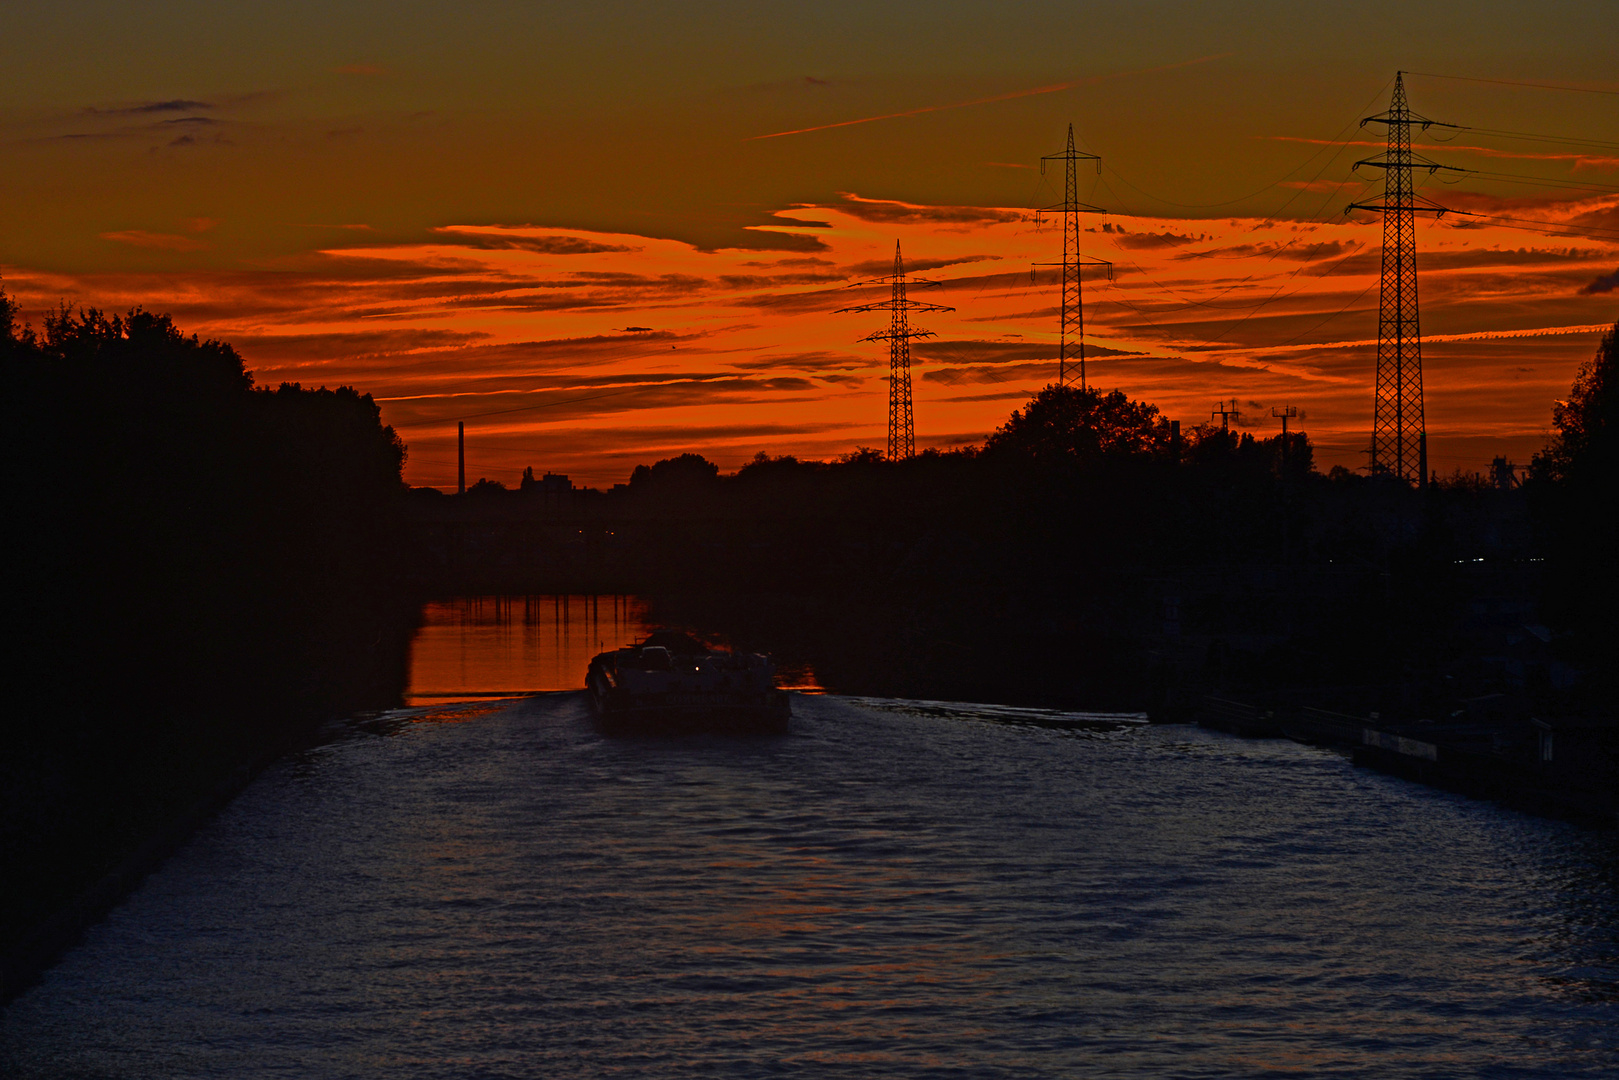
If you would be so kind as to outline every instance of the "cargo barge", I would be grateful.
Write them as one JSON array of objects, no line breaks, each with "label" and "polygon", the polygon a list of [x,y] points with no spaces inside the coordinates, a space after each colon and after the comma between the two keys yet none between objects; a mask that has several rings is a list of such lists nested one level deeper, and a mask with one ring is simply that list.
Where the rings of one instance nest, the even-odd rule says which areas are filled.
[{"label": "cargo barge", "polygon": [[776,685],[774,665],[769,658],[758,654],[712,649],[690,634],[660,630],[640,643],[598,654],[591,660],[585,681],[600,725],[611,734],[677,734],[705,731],[733,733],[786,733],[790,718],[790,695]]}]

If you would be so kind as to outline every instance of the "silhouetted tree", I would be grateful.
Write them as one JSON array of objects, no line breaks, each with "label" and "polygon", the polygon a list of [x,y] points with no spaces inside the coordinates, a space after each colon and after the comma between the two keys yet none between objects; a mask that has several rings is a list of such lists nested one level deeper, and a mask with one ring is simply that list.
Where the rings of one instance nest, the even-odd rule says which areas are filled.
[{"label": "silhouetted tree", "polygon": [[669,486],[696,487],[712,484],[718,477],[718,466],[696,453],[685,453],[673,458],[660,460],[650,467],[639,464],[633,471],[630,482],[633,488]]},{"label": "silhouetted tree", "polygon": [[1550,605],[1553,617],[1582,632],[1587,654],[1610,686],[1616,680],[1610,669],[1613,652],[1619,643],[1613,612],[1619,601],[1619,569],[1613,556],[1612,523],[1619,518],[1619,326],[1618,322],[1602,338],[1594,358],[1580,368],[1567,399],[1556,404],[1552,415],[1555,433],[1546,448],[1532,460],[1529,488],[1546,530]]},{"label": "silhouetted tree", "polygon": [[[16,796],[0,819],[0,863],[30,890],[0,890],[0,938],[30,914],[29,903],[111,853],[119,836],[136,835],[219,781],[221,774],[324,714],[398,699],[408,618],[402,610],[393,545],[404,448],[370,397],[347,388],[258,390],[232,346],[183,334],[168,317],[136,309],[120,316],[63,307],[46,317],[42,336],[17,330],[14,304],[0,294],[0,416],[13,446],[7,513],[0,527],[11,643],[5,653],[13,702],[0,718],[0,787]],[[32,806],[44,808],[27,819],[10,816]]]},{"label": "silhouetted tree", "polygon": [[466,490],[466,497],[474,499],[481,499],[502,496],[508,493],[508,489],[502,481],[480,478]]},{"label": "silhouetted tree", "polygon": [[17,345],[17,337],[16,316],[18,312],[18,305],[5,292],[0,285],[0,347]]},{"label": "silhouetted tree", "polygon": [[986,440],[985,452],[990,455],[1014,455],[1041,463],[1156,454],[1169,446],[1170,427],[1153,404],[1131,401],[1118,389],[1105,394],[1095,390],[1052,384],[1040,391],[1023,409],[1017,411]]},{"label": "silhouetted tree", "polygon": [[839,456],[836,465],[855,468],[869,468],[882,465],[887,460],[883,451],[870,447],[860,446],[856,450]]},{"label": "silhouetted tree", "polygon": [[1619,321],[1603,335],[1594,358],[1581,366],[1567,399],[1556,403],[1551,416],[1556,432],[1544,450],[1533,458],[1532,475],[1540,480],[1611,486],[1619,472]]}]

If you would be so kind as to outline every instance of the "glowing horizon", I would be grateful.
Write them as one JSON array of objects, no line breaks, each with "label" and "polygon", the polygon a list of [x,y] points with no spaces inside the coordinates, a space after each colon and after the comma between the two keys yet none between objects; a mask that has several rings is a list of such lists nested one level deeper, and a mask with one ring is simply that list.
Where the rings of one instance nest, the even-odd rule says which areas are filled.
[{"label": "glowing horizon", "polygon": [[[871,320],[831,313],[851,301],[847,283],[882,271],[898,238],[911,269],[940,281],[939,299],[958,308],[923,321],[940,336],[914,345],[918,448],[977,443],[1055,374],[1057,289],[1049,269],[1031,277],[1032,263],[1049,262],[1061,237],[1022,208],[932,207],[847,196],[839,202],[777,211],[782,236],[816,238],[814,253],[716,249],[631,234],[504,226],[446,226],[427,244],[356,243],[319,250],[297,267],[239,274],[68,276],[9,271],[8,288],[37,312],[45,297],[67,295],[112,310],[137,304],[172,312],[183,329],[235,343],[261,383],[350,384],[373,394],[412,449],[406,477],[421,486],[453,485],[455,421],[468,423],[469,475],[513,483],[525,465],[602,487],[625,479],[633,465],[692,450],[734,470],[758,452],[825,458],[886,441],[886,353],[858,342]],[[1288,222],[1233,218],[1196,222],[1115,214],[1091,222],[1089,254],[1115,262],[1115,280],[1086,283],[1088,367],[1092,384],[1153,402],[1188,426],[1208,421],[1216,400],[1239,400],[1242,430],[1273,434],[1272,406],[1295,405],[1323,464],[1358,467],[1370,416],[1380,224],[1367,219]],[[1495,452],[1523,461],[1545,436],[1552,404],[1608,323],[1590,319],[1587,287],[1613,262],[1613,244],[1590,238],[1524,243],[1524,233],[1464,220],[1423,226],[1425,360],[1431,459],[1438,470],[1481,469]],[[1563,221],[1619,212],[1619,196],[1567,201]]]},{"label": "glowing horizon", "polygon": [[733,469],[760,451],[823,458],[885,443],[886,356],[856,342],[875,325],[842,315],[845,282],[881,272],[896,240],[952,307],[914,349],[918,446],[977,443],[1055,373],[1056,285],[1028,272],[1060,257],[1060,233],[1036,231],[1030,211],[1062,197],[1039,157],[1061,147],[1068,124],[1104,167],[1082,178],[1081,198],[1110,211],[1088,223],[1086,254],[1115,263],[1116,279],[1086,282],[1091,380],[1156,404],[1186,425],[1206,421],[1216,400],[1239,399],[1245,431],[1273,432],[1272,407],[1295,405],[1324,465],[1363,466],[1371,411],[1379,223],[1342,208],[1377,192],[1380,179],[1349,167],[1382,146],[1358,121],[1385,108],[1395,68],[1406,68],[1413,109],[1465,129],[1421,134],[1422,153],[1476,172],[1425,177],[1425,194],[1460,212],[1422,225],[1419,246],[1430,459],[1438,470],[1481,469],[1498,453],[1523,462],[1545,438],[1551,408],[1619,312],[1619,152],[1607,5],[1570,0],[1556,15],[1504,8],[1482,22],[1456,0],[1421,7],[1374,0],[1366,18],[1400,25],[1399,37],[1335,34],[1325,13],[1297,6],[1160,3],[1149,12],[1033,2],[1018,17],[962,0],[915,13],[833,1],[789,18],[724,1],[697,11],[629,0],[578,10],[475,0],[453,12],[359,0],[279,12],[99,4],[80,13],[22,0],[0,46],[10,79],[0,83],[0,276],[34,322],[58,304],[168,311],[184,330],[233,342],[261,383],[349,384],[374,395],[411,446],[410,481],[444,487],[454,481],[454,419],[468,417],[469,474],[514,482],[525,465],[599,486],[623,480],[635,464],[690,450]]}]

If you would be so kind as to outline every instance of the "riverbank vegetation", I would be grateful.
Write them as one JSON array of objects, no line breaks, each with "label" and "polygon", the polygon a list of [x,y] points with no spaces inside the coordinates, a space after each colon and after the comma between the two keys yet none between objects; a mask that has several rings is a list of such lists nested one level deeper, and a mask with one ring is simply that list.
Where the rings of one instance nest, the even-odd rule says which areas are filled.
[{"label": "riverbank vegetation", "polygon": [[[799,654],[834,688],[850,692],[1099,708],[1174,709],[1211,691],[1291,686],[1380,706],[1462,685],[1491,693],[1519,676],[1463,669],[1489,634],[1531,621],[1538,543],[1525,492],[1514,481],[1458,476],[1417,489],[1389,478],[1317,469],[1305,434],[1267,437],[1207,425],[1178,430],[1151,406],[1119,394],[1047,386],[978,447],[890,462],[867,450],[827,463],[761,456],[729,477],[693,453],[638,469],[622,489],[556,498],[486,487],[461,499],[415,491],[409,513],[423,550],[418,565],[445,591],[620,591],[650,594],[672,621],[725,628],[754,645]],[[1543,655],[1531,680],[1560,680]]]},{"label": "riverbank vegetation", "polygon": [[257,388],[230,345],[184,335],[168,318],[137,310],[121,316],[62,309],[37,330],[17,325],[13,305],[0,293],[0,360],[10,479],[4,536],[9,637],[0,830],[7,885],[0,903],[0,941],[8,943],[237,768],[281,746],[322,716],[399,700],[411,612],[396,588],[401,569],[394,540],[404,449],[370,398],[351,389]]}]

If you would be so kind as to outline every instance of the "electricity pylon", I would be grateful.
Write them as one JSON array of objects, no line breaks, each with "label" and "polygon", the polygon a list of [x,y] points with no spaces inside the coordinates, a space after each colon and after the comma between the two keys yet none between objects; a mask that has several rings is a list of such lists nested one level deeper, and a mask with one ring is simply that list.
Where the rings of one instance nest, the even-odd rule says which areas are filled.
[{"label": "electricity pylon", "polygon": [[1073,124],[1069,124],[1066,149],[1056,154],[1041,156],[1041,175],[1045,175],[1047,161],[1062,161],[1065,165],[1064,201],[1037,211],[1037,220],[1044,214],[1061,214],[1063,221],[1063,258],[1061,264],[1047,263],[1035,265],[1061,265],[1063,274],[1060,324],[1059,385],[1067,385],[1076,373],[1081,389],[1086,389],[1086,382],[1081,281],[1081,269],[1084,264],[1108,266],[1111,280],[1111,262],[1084,257],[1079,252],[1080,212],[1104,213],[1101,208],[1080,202],[1078,198],[1077,165],[1080,160],[1094,160],[1100,173],[1101,157],[1075,150]]},{"label": "electricity pylon", "polygon": [[1412,180],[1412,168],[1426,169],[1430,175],[1442,170],[1458,172],[1468,171],[1436,163],[1410,149],[1410,127],[1415,122],[1425,130],[1435,126],[1453,128],[1410,112],[1401,74],[1397,72],[1390,107],[1387,112],[1362,119],[1361,126],[1374,122],[1387,125],[1387,150],[1381,157],[1357,161],[1354,167],[1369,166],[1385,169],[1385,190],[1381,203],[1353,203],[1345,210],[1363,209],[1384,214],[1378,353],[1374,413],[1369,467],[1372,472],[1426,485],[1428,472],[1422,377],[1416,257],[1415,214],[1429,212],[1441,217],[1449,209],[1416,194]]},{"label": "electricity pylon", "polygon": [[1286,475],[1289,454],[1288,425],[1289,420],[1298,417],[1298,409],[1290,404],[1279,407],[1271,407],[1271,417],[1281,419],[1281,449],[1280,453],[1284,476]]},{"label": "electricity pylon", "polygon": [[1282,435],[1285,447],[1289,419],[1295,418],[1299,415],[1296,406],[1286,405],[1279,408],[1275,407],[1271,408],[1271,417],[1281,419]]},{"label": "electricity pylon", "polygon": [[836,313],[891,312],[890,326],[858,340],[865,342],[887,340],[890,345],[890,383],[887,456],[890,461],[914,457],[914,423],[910,366],[910,339],[932,336],[934,332],[910,327],[909,313],[919,311],[944,312],[955,308],[911,300],[907,296],[907,288],[937,286],[939,282],[906,276],[903,265],[900,243],[896,242],[893,276],[855,283],[850,287],[889,285],[893,293],[888,300],[842,309]]}]

